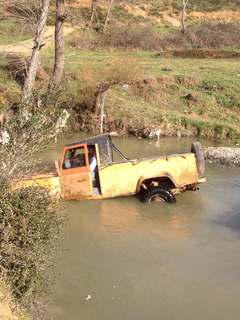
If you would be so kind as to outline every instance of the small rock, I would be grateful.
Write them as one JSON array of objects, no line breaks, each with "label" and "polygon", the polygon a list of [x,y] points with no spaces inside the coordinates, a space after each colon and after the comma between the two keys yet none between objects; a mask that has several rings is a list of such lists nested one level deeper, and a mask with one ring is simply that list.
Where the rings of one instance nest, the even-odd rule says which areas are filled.
[{"label": "small rock", "polygon": [[110,132],[109,135],[112,136],[118,136],[120,135],[116,132]]},{"label": "small rock", "polygon": [[173,70],[167,67],[165,67],[161,70],[164,71],[171,71]]}]

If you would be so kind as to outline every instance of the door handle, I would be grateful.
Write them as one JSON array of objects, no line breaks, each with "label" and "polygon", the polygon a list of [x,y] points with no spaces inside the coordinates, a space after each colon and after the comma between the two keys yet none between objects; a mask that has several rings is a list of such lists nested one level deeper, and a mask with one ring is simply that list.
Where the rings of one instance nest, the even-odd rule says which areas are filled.
[{"label": "door handle", "polygon": [[78,182],[84,182],[88,180],[89,179],[85,179],[81,180],[76,181]]}]

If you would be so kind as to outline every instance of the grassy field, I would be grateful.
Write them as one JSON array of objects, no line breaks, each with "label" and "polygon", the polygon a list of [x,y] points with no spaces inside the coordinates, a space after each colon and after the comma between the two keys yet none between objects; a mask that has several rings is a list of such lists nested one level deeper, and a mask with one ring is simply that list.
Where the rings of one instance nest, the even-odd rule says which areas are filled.
[{"label": "grassy field", "polygon": [[21,31],[16,27],[16,23],[3,21],[0,20],[0,45],[12,44],[12,43],[26,40],[30,38],[30,34],[26,34],[26,30]]},{"label": "grassy field", "polygon": [[[105,103],[105,131],[116,131],[124,133],[131,133],[141,136],[147,135],[149,130],[160,128],[167,135],[199,135],[205,137],[227,139],[239,142],[240,100],[239,88],[240,84],[240,77],[239,58],[232,59],[194,58],[194,50],[189,58],[175,58],[168,52],[118,51],[114,48],[107,51],[100,51],[99,47],[93,48],[97,35],[96,31],[86,31],[79,29],[65,37],[65,72],[68,100],[66,106],[74,111],[75,119],[82,119],[82,115],[91,101],[91,96],[101,80],[99,75],[113,66],[118,64],[126,66],[130,73],[134,71],[134,81],[125,85],[114,85],[107,91]],[[3,109],[8,104],[18,101],[21,91],[21,86],[8,75],[6,69],[2,68],[0,75],[0,105]],[[54,47],[53,44],[43,49],[41,55],[41,67],[45,69],[45,78],[39,78],[36,84],[42,87],[46,84],[54,62]],[[9,22],[5,25],[0,24],[0,44],[14,43],[19,36],[13,24]],[[76,44],[80,41],[84,41],[85,36],[89,44],[93,43],[92,50],[76,50]],[[89,74],[96,75],[95,79],[90,79],[89,86],[93,85],[93,89],[85,90],[84,80],[89,78]],[[98,129],[98,124],[91,119],[93,125],[84,126],[84,130]],[[228,53],[227,47],[220,54]],[[152,6],[156,5],[156,1],[150,1]],[[76,127],[81,127],[82,123],[76,123]],[[236,49],[230,48],[234,54]],[[82,109],[81,105],[85,105],[85,110]],[[90,97],[86,97],[88,91]]]},{"label": "grassy field", "polygon": [[[68,95],[70,103],[66,106],[70,109],[76,109],[75,106],[82,104],[81,90],[83,85],[81,80],[90,72],[98,74],[102,70],[117,63],[125,65],[129,68],[136,67],[135,82],[126,86],[120,85],[113,86],[107,91],[105,103],[105,131],[117,131],[123,133],[130,133],[142,136],[147,135],[149,131],[160,128],[165,135],[176,135],[180,133],[182,136],[197,135],[204,137],[218,138],[239,141],[240,101],[240,94],[239,90],[240,78],[239,59],[179,59],[157,55],[153,52],[111,52],[77,51],[68,46],[65,50],[65,72],[67,79]],[[9,78],[3,71],[0,76],[0,84],[5,89],[0,96],[2,107],[8,102],[15,102],[20,93],[20,86]],[[43,50],[41,57],[41,64],[51,70],[53,65],[53,46]],[[77,119],[83,111],[79,107],[75,113]],[[98,131],[98,125],[94,122],[94,128]],[[83,128],[91,131],[91,125]]]},{"label": "grassy field", "polygon": [[[239,91],[240,79],[239,60],[229,59],[179,59],[156,56],[155,53],[141,52],[128,53],[114,52],[93,52],[71,51],[69,48],[66,52],[66,72],[69,74],[92,69],[99,70],[116,61],[124,63],[130,63],[139,67],[139,81],[137,85],[121,86],[114,86],[107,92],[106,101],[106,121],[110,122],[108,129],[117,130],[121,128],[125,130],[130,126],[139,136],[146,127],[160,127],[166,135],[174,135],[180,132],[183,135],[198,135],[209,137],[238,140],[238,136],[240,116],[240,95]],[[75,91],[78,86],[77,80],[71,79],[71,86]],[[49,52],[49,56],[53,55]]]}]

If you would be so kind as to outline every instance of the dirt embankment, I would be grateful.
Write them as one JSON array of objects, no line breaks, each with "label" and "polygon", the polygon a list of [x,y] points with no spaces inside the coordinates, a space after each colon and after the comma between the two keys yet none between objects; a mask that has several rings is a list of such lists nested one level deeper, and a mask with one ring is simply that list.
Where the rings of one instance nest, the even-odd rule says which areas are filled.
[{"label": "dirt embankment", "polygon": [[[141,16],[147,19],[148,18],[157,23],[164,24],[167,22],[174,26],[179,27],[181,24],[181,19],[182,17],[181,10],[177,10],[169,5],[167,10],[161,12],[161,16],[159,15],[149,15],[148,11],[152,8],[150,4],[146,2],[144,3],[140,0],[138,1],[124,1],[122,4],[129,13],[137,16]],[[213,21],[224,22],[240,21],[240,10],[234,10],[210,11],[204,12],[198,11],[194,11],[190,12],[187,7],[186,14],[186,18],[189,18],[197,20]],[[75,0],[73,4],[71,1],[67,0],[66,2],[66,6],[78,8],[86,7],[91,8],[92,4],[92,0]],[[107,9],[109,5],[109,0],[98,0],[97,5],[103,8]],[[115,0],[114,4],[118,4]]]},{"label": "dirt embankment", "polygon": [[230,21],[236,20],[240,21],[240,10],[232,11],[234,10],[224,10],[222,11],[205,12],[195,11],[189,13],[189,17],[193,17],[191,18],[206,20],[206,19],[211,20],[215,20],[227,22],[232,22]]},{"label": "dirt embankment", "polygon": [[240,57],[240,51],[236,52],[233,51],[215,50],[197,49],[193,49],[191,50],[172,50],[155,54],[154,58],[155,57],[162,57],[162,56],[178,58],[187,58],[206,59],[239,59]]},{"label": "dirt embankment", "polygon": [[1,285],[0,287],[0,319],[3,320],[18,320],[18,319],[13,313],[10,307],[10,301],[7,295],[4,294],[1,290]]}]

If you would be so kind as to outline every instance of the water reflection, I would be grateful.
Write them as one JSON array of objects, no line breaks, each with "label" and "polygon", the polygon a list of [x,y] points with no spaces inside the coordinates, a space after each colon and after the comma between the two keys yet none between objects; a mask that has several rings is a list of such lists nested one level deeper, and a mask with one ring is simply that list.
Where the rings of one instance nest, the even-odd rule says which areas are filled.
[{"label": "water reflection", "polygon": [[111,199],[107,201],[102,201],[101,204],[100,226],[99,227],[111,236],[122,235],[124,238],[126,233],[134,232],[135,236],[142,236],[150,231],[153,236],[153,234],[160,237],[174,239],[188,239],[192,233],[190,229],[186,227],[185,219],[187,219],[187,214],[182,214],[178,211],[178,216],[174,214],[174,205],[163,203],[159,209],[159,203],[150,204],[146,203],[144,204],[140,203],[138,197],[130,197],[132,198]]}]

